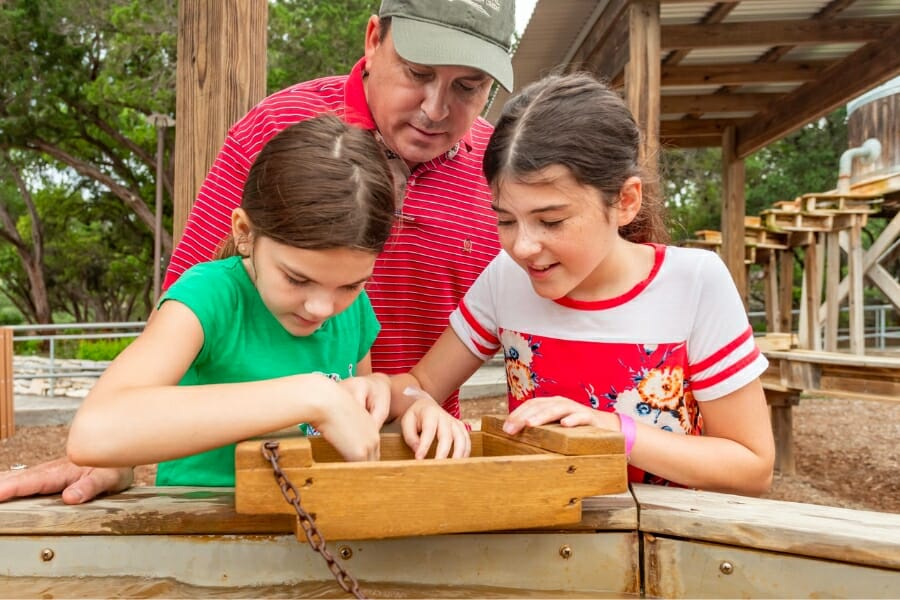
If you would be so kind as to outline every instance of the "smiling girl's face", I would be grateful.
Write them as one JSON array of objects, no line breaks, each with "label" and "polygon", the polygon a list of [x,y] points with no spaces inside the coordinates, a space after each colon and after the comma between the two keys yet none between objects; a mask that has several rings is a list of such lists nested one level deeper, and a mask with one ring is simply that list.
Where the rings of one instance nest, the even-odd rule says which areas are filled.
[{"label": "smiling girl's face", "polygon": [[596,188],[578,183],[564,166],[554,165],[530,176],[526,180],[505,178],[501,181],[494,207],[497,214],[499,235],[502,247],[529,276],[536,293],[548,299],[567,297],[574,300],[591,301],[603,299],[614,264],[609,259],[623,241],[617,232],[622,220],[631,216],[620,214],[616,206],[609,206]]}]

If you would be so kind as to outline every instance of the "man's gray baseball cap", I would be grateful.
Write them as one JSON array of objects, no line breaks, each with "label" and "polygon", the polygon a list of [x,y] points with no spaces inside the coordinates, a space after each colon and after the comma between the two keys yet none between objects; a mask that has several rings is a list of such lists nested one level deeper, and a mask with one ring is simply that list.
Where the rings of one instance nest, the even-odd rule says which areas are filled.
[{"label": "man's gray baseball cap", "polygon": [[513,78],[510,50],[515,24],[515,0],[383,0],[379,12],[379,17],[392,17],[391,32],[396,51],[405,60],[424,65],[454,65],[476,68],[488,74],[507,90],[512,92]]}]

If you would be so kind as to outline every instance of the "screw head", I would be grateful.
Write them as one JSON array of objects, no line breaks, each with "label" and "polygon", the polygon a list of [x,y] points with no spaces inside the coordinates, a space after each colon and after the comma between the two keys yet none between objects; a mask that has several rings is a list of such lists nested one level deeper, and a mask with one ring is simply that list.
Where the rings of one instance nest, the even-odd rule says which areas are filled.
[{"label": "screw head", "polygon": [[564,559],[570,559],[573,554],[573,549],[567,544],[563,544],[559,549],[559,555]]},{"label": "screw head", "polygon": [[720,572],[726,575],[730,575],[734,572],[734,568],[733,564],[729,561],[722,561],[719,566]]},{"label": "screw head", "polygon": [[349,560],[354,555],[352,550],[349,546],[343,545],[338,548],[338,553],[341,558],[345,560]]},{"label": "screw head", "polygon": [[47,562],[51,561],[54,558],[55,554],[53,550],[49,548],[42,549],[40,554],[42,561]]}]

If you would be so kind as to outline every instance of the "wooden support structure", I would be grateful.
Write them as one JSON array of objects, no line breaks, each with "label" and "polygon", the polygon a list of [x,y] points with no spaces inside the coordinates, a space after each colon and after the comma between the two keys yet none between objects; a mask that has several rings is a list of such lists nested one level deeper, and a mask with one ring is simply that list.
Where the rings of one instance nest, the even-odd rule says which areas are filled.
[{"label": "wooden support structure", "polygon": [[[581,521],[563,527],[348,542],[326,539],[337,563],[359,580],[363,592],[378,597],[444,597],[523,596],[696,598],[843,597],[894,598],[900,586],[900,515],[753,498],[652,485],[632,484],[629,492],[584,499]],[[11,597],[62,596],[102,597],[115,588],[119,597],[180,596],[322,596],[340,592],[322,558],[295,539],[288,515],[243,515],[236,512],[232,488],[136,488],[77,506],[62,505],[57,497],[33,497],[0,504],[0,555],[6,557],[0,587]],[[421,496],[418,503],[443,503],[440,496]],[[516,506],[496,506],[497,512],[515,510]],[[378,513],[364,516],[371,520],[384,518]]]},{"label": "wooden support structure", "polygon": [[6,327],[0,327],[0,440],[8,439],[15,433],[14,390],[13,382],[14,378],[13,359],[14,354],[13,345],[13,331]]},{"label": "wooden support structure", "polygon": [[746,203],[744,191],[745,179],[745,170],[744,159],[739,157],[736,152],[737,141],[735,127],[727,127],[722,137],[722,160],[723,176],[722,205],[723,257],[746,307],[748,294],[746,268],[743,263],[744,217],[746,210]]},{"label": "wooden support structure", "polygon": [[228,129],[265,96],[266,88],[266,55],[268,12],[267,0],[180,0],[179,5],[179,23],[177,53],[175,175],[173,241],[179,240],[197,193],[225,139]]}]

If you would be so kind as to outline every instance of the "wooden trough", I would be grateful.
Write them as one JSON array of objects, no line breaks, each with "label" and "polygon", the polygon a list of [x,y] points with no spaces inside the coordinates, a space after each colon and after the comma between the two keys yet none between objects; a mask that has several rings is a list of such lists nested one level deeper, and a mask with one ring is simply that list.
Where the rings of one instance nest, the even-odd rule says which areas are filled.
[{"label": "wooden trough", "polygon": [[[348,463],[322,438],[292,437],[279,440],[279,468],[298,489],[304,511],[315,515],[316,525],[327,539],[365,539],[567,525],[581,521],[583,497],[627,491],[627,472],[623,438],[620,433],[589,427],[567,428],[556,425],[529,428],[513,438],[502,431],[503,417],[484,416],[481,431],[472,432],[472,454],[467,459],[416,460],[399,433],[382,433],[380,462]],[[260,450],[265,441],[255,440],[239,444],[236,451],[236,510],[243,514],[296,514],[294,507],[285,500],[273,473],[273,467]],[[298,520],[297,538],[306,539]]]}]

